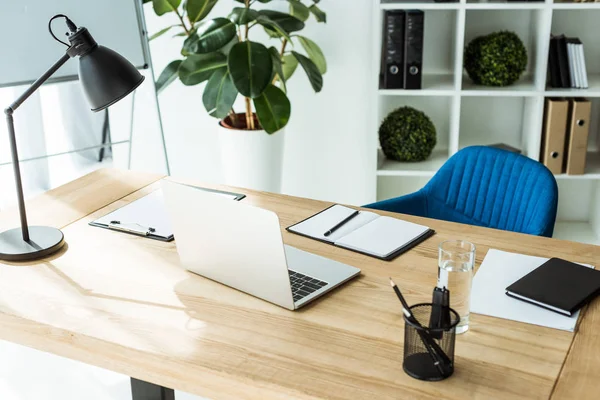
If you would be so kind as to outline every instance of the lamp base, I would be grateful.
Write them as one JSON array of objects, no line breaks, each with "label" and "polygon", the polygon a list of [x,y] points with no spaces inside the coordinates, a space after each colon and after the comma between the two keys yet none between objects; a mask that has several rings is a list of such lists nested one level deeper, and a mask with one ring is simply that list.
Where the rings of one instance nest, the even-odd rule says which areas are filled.
[{"label": "lamp base", "polygon": [[64,235],[60,230],[55,228],[42,226],[28,226],[30,238],[29,242],[23,241],[21,228],[16,228],[0,233],[0,260],[9,261],[23,261],[39,259],[45,257],[54,253],[61,249],[64,244]]}]

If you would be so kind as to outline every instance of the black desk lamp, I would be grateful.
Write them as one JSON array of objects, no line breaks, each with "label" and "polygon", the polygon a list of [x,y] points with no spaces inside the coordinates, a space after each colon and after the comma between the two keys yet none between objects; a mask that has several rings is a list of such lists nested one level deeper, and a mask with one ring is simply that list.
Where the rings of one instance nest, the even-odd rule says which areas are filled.
[{"label": "black desk lamp", "polygon": [[[15,261],[22,261],[42,258],[59,250],[64,245],[64,235],[59,229],[43,226],[28,226],[27,222],[13,120],[13,114],[24,101],[28,98],[66,62],[75,56],[79,56],[79,77],[92,111],[96,112],[107,108],[132,92],[143,82],[144,78],[132,64],[117,53],[96,43],[86,28],[79,28],[65,15],[59,14],[50,19],[48,26],[50,33],[54,39],[68,47],[65,55],[37,80],[13,103],[5,111],[7,122],[18,200],[21,224],[21,228],[16,228],[0,233],[0,260]],[[69,44],[58,39],[52,32],[51,23],[55,18],[64,18],[69,29],[68,38]]]}]

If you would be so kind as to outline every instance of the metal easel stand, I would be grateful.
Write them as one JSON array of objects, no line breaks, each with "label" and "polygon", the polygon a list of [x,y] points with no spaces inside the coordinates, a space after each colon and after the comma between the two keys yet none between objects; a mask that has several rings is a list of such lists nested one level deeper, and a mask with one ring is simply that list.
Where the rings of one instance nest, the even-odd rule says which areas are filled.
[{"label": "metal easel stand", "polygon": [[[105,152],[105,148],[108,144],[108,150],[112,153],[112,143],[111,145],[112,140],[111,136],[109,118],[109,113],[107,108],[105,114],[103,125],[102,140],[102,146],[99,151],[98,161],[101,162],[103,161]],[[134,92],[133,96],[136,93]],[[131,148],[131,143],[130,146]]]},{"label": "metal easel stand", "polygon": [[[167,175],[170,175],[170,165],[168,157],[165,138],[164,131],[158,98],[158,94],[156,91],[156,87],[153,79],[154,75],[153,69],[150,62],[149,70],[150,68],[151,73],[153,89],[157,114],[161,136],[161,140],[165,162],[166,172]],[[130,131],[129,140],[128,168],[131,169],[132,152],[133,142],[134,121],[135,113],[135,106],[136,92],[132,92],[132,103],[130,124],[129,131]],[[108,134],[110,138],[110,128]],[[104,133],[103,135],[103,145],[104,143]]]}]

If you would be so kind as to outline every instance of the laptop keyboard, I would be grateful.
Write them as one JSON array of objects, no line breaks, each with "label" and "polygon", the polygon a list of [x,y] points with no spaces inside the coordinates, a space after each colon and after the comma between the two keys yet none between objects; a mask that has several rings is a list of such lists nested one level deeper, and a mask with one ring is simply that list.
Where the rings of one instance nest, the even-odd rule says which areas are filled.
[{"label": "laptop keyboard", "polygon": [[318,290],[326,286],[328,283],[311,277],[292,270],[288,270],[292,289],[294,303]]}]

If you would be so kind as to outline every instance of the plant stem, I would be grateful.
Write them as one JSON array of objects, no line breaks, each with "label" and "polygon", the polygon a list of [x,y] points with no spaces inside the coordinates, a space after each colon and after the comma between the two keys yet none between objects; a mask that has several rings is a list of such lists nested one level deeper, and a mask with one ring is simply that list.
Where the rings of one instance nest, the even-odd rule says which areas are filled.
[{"label": "plant stem", "polygon": [[[188,36],[190,36],[190,31],[187,27],[184,20],[182,15],[180,14],[178,9],[176,9],[174,10],[178,17],[181,23],[181,24],[185,31]],[[193,24],[192,25],[193,27]]]},{"label": "plant stem", "polygon": [[238,120],[237,115],[233,109],[231,109],[228,115],[229,115],[231,122],[234,128],[238,128]]},{"label": "plant stem", "polygon": [[[247,129],[251,130],[255,129],[252,107],[251,99],[245,96],[246,120],[246,125]],[[245,25],[245,39],[247,42],[248,38],[249,28],[249,24],[247,22]],[[244,0],[246,10],[248,10],[250,6],[250,0]]]},{"label": "plant stem", "polygon": [[[284,38],[282,42],[282,46],[280,54],[281,58],[283,58],[288,41]],[[272,82],[272,86],[276,84],[278,80],[282,79],[282,76],[281,78],[277,75],[275,75]]]},{"label": "plant stem", "polygon": [[255,126],[253,116],[251,99],[247,97],[245,97],[246,109],[246,126],[248,130],[254,130]]},{"label": "plant stem", "polygon": [[285,50],[288,43],[287,39],[284,38],[282,42],[282,46],[280,54],[282,58],[284,56]]}]

